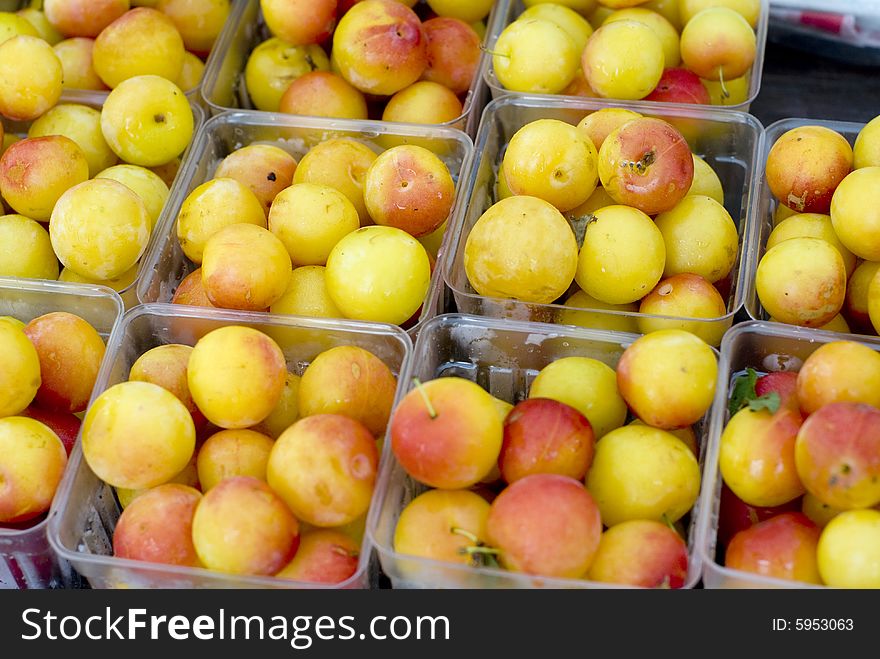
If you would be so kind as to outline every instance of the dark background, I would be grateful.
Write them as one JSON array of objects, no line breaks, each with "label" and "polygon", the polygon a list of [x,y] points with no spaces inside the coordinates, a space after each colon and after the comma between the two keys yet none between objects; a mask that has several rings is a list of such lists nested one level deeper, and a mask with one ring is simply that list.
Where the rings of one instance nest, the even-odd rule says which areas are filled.
[{"label": "dark background", "polygon": [[865,123],[880,114],[880,68],[877,64],[880,53],[875,50],[860,53],[829,49],[827,45],[816,42],[798,42],[794,48],[791,37],[774,31],[772,26],[768,38],[763,77],[759,94],[749,111],[758,118],[765,127],[782,118],[805,118],[860,122]]}]

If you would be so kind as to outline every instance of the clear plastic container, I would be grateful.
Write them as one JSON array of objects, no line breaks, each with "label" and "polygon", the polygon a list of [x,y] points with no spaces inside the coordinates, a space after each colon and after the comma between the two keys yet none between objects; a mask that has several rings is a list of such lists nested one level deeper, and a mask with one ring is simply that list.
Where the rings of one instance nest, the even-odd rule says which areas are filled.
[{"label": "clear plastic container", "polygon": [[[283,350],[290,369],[300,375],[318,354],[335,346],[354,345],[368,350],[384,361],[396,375],[404,370],[410,356],[412,343],[406,333],[390,325],[319,319],[304,319],[274,315],[155,304],[138,306],[127,312],[112,335],[91,401],[111,386],[126,380],[132,364],[146,350],[169,343],[192,345],[203,335],[219,327],[238,324],[258,329],[272,337]],[[59,556],[70,563],[96,588],[368,588],[377,575],[371,567],[372,552],[365,533],[357,572],[343,583],[331,586],[265,577],[229,575],[204,569],[156,564],[112,557],[112,534],[121,511],[113,489],[98,478],[85,462],[78,442],[71,456],[71,467],[66,474],[49,515],[49,540]],[[375,515],[375,493],[367,516]]]},{"label": "clear plastic container", "polygon": [[[749,74],[749,86],[747,100],[741,103],[722,106],[711,106],[747,112],[760,91],[769,22],[769,0],[761,0],[761,12],[756,32],[756,56]],[[490,24],[486,38],[487,52],[491,53],[502,31],[526,10],[522,0],[498,0],[493,20]],[[484,79],[493,99],[508,94],[523,95],[519,92],[512,92],[503,87],[495,75],[492,57],[489,55],[484,57],[482,66]],[[562,98],[579,98],[571,96],[534,94],[530,93],[525,95],[547,99]],[[667,105],[677,107],[693,107],[683,103],[663,103]],[[636,100],[630,102],[637,108],[649,102]]]},{"label": "clear plastic container", "polygon": [[[213,58],[205,72],[201,91],[204,101],[213,113],[218,113],[227,110],[254,109],[245,85],[244,71],[251,52],[271,35],[263,20],[259,0],[242,0],[218,41],[217,50],[223,54]],[[471,86],[464,99],[462,116],[441,126],[459,129],[475,135],[480,113],[487,99],[488,92],[484,85],[480,73],[484,65],[482,59]],[[506,0],[499,0],[486,20],[487,27],[494,19],[494,13],[499,11]]]},{"label": "clear plastic container", "polygon": [[766,250],[767,241],[774,227],[773,220],[774,213],[779,204],[771,192],[766,179],[766,167],[767,157],[773,145],[787,131],[804,126],[821,126],[836,131],[852,144],[865,124],[814,119],[786,118],[773,123],[765,129],[759,153],[755,183],[754,207],[754,234],[749,242],[749,249],[744,261],[744,268],[746,276],[744,302],[747,313],[753,320],[768,320],[769,316],[761,304],[756,291],[756,273],[758,265]]},{"label": "clear plastic container", "polygon": [[[555,360],[570,356],[590,357],[615,367],[624,350],[638,335],[554,325],[448,314],[435,317],[425,324],[415,346],[409,368],[403,377],[404,393],[412,389],[414,376],[425,382],[443,376],[458,376],[474,381],[495,396],[514,404],[526,398],[532,382],[542,368]],[[427,488],[410,478],[390,452],[390,440],[386,437],[387,458],[382,470],[378,492],[378,514],[368,519],[368,533],[378,554],[383,569],[395,588],[593,588],[621,587],[584,580],[536,577],[500,569],[479,568],[400,554],[393,549],[393,536],[400,513],[408,503]],[[701,566],[695,551],[695,527],[697,508],[687,517],[689,560],[686,588],[693,588],[700,579]],[[702,420],[694,429],[702,444]]]},{"label": "clear plastic container", "polygon": [[[469,233],[484,211],[494,203],[498,169],[508,142],[519,128],[537,119],[555,119],[574,124],[591,112],[607,107],[617,107],[636,110],[645,115],[667,120],[682,128],[693,152],[703,157],[719,176],[724,192],[725,206],[737,226],[739,241],[737,258],[729,277],[729,293],[725,297],[727,314],[715,319],[688,319],[718,330],[719,336],[733,321],[734,316],[743,304],[743,269],[751,233],[755,173],[762,125],[754,117],[740,112],[704,107],[684,107],[667,104],[644,104],[638,107],[631,104],[590,99],[535,98],[508,96],[491,101],[483,114],[466,191],[467,203],[460,205],[453,217],[452,235],[447,237],[448,248],[441,259],[444,279],[452,292],[459,312],[471,314],[559,323],[560,312],[573,309],[559,304],[537,304],[478,295],[469,283],[464,267],[464,250]],[[645,314],[603,310],[603,314],[643,317],[658,317]]]},{"label": "clear plastic container", "polygon": [[[0,278],[0,316],[12,316],[25,323],[47,313],[61,311],[76,314],[91,324],[106,340],[123,312],[123,303],[114,291],[104,287],[11,278]],[[80,578],[66,561],[58,559],[51,549],[46,534],[47,522],[45,517],[25,528],[10,529],[0,526],[0,589],[43,588],[71,588],[80,585]]]},{"label": "clear plastic container", "polygon": [[[208,69],[212,64],[213,60],[221,58],[224,54],[220,46],[223,32],[222,30],[208,56],[204,61],[205,67],[201,81],[193,88],[184,92],[191,103],[201,106],[202,102],[201,90],[205,80]],[[103,103],[103,99],[108,95],[110,91],[97,91],[74,89],[66,89],[64,94],[71,98],[70,102],[80,102],[84,103],[91,99],[96,97],[100,99],[99,103]],[[0,0],[0,11],[16,11],[20,9],[28,8],[35,5],[41,7],[42,3],[35,3],[31,0]],[[229,0],[232,6],[225,28],[235,19],[236,11],[247,0]]]},{"label": "clear plastic container", "polygon": [[[781,371],[798,371],[807,357],[824,344],[841,340],[841,334],[774,323],[750,321],[736,326],[726,334],[722,342],[716,394],[709,416],[707,434],[707,449],[704,461],[703,481],[696,533],[698,554],[703,566],[703,583],[706,588],[809,588],[820,587],[809,584],[767,577],[727,568],[717,562],[716,550],[722,480],[719,469],[720,438],[728,419],[728,402],[734,378],[748,367],[760,372]],[[858,341],[876,351],[880,351],[880,338],[858,337]]]},{"label": "clear plastic container", "polygon": [[[384,151],[383,139],[389,138],[402,142],[412,141],[435,150],[448,167],[456,184],[456,198],[450,218],[464,199],[464,183],[473,150],[471,139],[459,130],[437,127],[428,132],[422,127],[412,125],[325,119],[256,112],[227,112],[209,119],[198,134],[191,148],[191,154],[178,176],[155,230],[156,239],[150,251],[144,258],[145,275],[138,284],[138,298],[143,302],[170,302],[179,283],[197,267],[183,253],[176,234],[177,215],[187,196],[199,185],[211,179],[219,162],[235,149],[254,143],[272,144],[290,152],[299,160],[311,147],[327,139],[344,137],[358,140],[378,152]],[[437,314],[443,302],[442,279],[439,266],[435,270],[420,318],[410,331],[415,332],[424,320]],[[448,230],[443,245],[448,244],[449,234]]]},{"label": "clear plastic container", "polygon": [[[134,282],[119,292],[126,309],[130,308],[139,304],[137,296],[137,286],[141,279],[146,276],[145,263],[148,255],[159,238],[159,222],[157,222],[139,263],[137,276]],[[98,110],[102,108],[106,95],[94,92],[75,92],[65,91],[58,104],[81,104]],[[187,149],[180,155],[181,165],[178,171],[179,176],[196,136],[205,120],[205,111],[190,98],[190,104],[192,109],[194,120],[193,139]],[[4,120],[5,129],[8,134],[15,134],[21,137],[26,137],[30,122],[15,122]]]}]

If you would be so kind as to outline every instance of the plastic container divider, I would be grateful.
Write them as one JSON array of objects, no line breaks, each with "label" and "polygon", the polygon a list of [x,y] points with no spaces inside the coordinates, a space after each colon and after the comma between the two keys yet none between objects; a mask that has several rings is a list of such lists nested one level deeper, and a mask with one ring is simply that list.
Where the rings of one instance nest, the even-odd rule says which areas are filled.
[{"label": "plastic container divider", "polygon": [[[707,448],[703,466],[703,484],[696,531],[697,548],[703,567],[703,583],[706,588],[809,588],[822,587],[805,583],[766,577],[724,567],[718,561],[716,556],[721,486],[722,482],[719,469],[720,439],[728,419],[728,401],[734,378],[748,367],[760,372],[799,370],[805,359],[821,346],[848,336],[826,331],[796,327],[777,323],[750,321],[737,325],[725,335],[722,345],[715,399],[710,413],[707,434]],[[880,351],[880,338],[851,337],[876,351]]]},{"label": "plastic container divider", "polygon": [[[106,340],[123,312],[123,300],[113,291],[104,287],[65,283],[0,277],[0,316],[12,316],[26,323],[46,313],[61,311],[76,314],[91,324]],[[51,550],[47,536],[47,515],[28,527],[15,529],[0,527],[0,589],[78,587],[81,579],[67,562],[59,559]],[[67,471],[73,470],[69,459]]]},{"label": "plastic container divider", "polygon": [[[402,377],[404,394],[413,388],[412,379],[417,376],[422,382],[444,376],[458,376],[474,381],[495,396],[514,404],[527,398],[529,388],[540,369],[557,359],[570,356],[591,357],[614,367],[625,349],[638,337],[632,334],[545,324],[448,314],[435,317],[426,323],[417,340],[408,368]],[[602,584],[585,580],[538,577],[500,569],[470,566],[400,554],[393,549],[395,526],[403,508],[420,493],[428,489],[408,476],[390,451],[390,437],[386,436],[387,458],[383,466],[377,498],[378,513],[368,519],[368,533],[376,549],[383,569],[390,579],[394,588],[622,588],[613,584]],[[693,588],[700,579],[701,567],[697,553],[695,531],[697,512],[697,507],[690,514],[687,537],[689,560],[686,588]],[[704,446],[701,420],[695,428],[700,446]]]},{"label": "plastic container divider", "polygon": [[[229,110],[254,110],[245,83],[244,73],[248,58],[253,50],[261,43],[272,36],[263,20],[259,0],[243,0],[238,7],[218,39],[217,56],[212,58],[205,72],[201,92],[204,101],[213,114]],[[463,102],[463,111],[460,117],[440,126],[459,129],[475,135],[481,111],[487,99],[488,92],[483,83],[482,71],[486,54],[482,53],[476,74]],[[494,19],[508,0],[498,0],[486,20],[487,32]]]},{"label": "plastic container divider", "polygon": [[[559,322],[560,314],[573,308],[555,304],[537,304],[478,295],[470,285],[464,269],[464,250],[469,233],[484,211],[494,203],[497,175],[508,141],[519,128],[537,119],[556,119],[575,124],[588,113],[607,107],[625,108],[672,122],[684,132],[694,153],[702,156],[718,175],[724,191],[725,206],[737,226],[739,237],[739,250],[730,276],[730,293],[726,296],[727,314],[715,319],[684,319],[704,326],[713,325],[720,331],[732,324],[734,316],[742,307],[744,295],[744,266],[752,238],[752,203],[757,157],[762,126],[753,116],[739,112],[703,106],[680,107],[668,104],[644,104],[638,107],[632,104],[591,99],[537,98],[507,96],[491,101],[483,115],[465,193],[467,201],[457,207],[444,255],[441,259],[444,279],[453,294],[458,311],[462,313],[547,322]],[[662,318],[654,315],[604,310],[595,313],[646,318]]]},{"label": "plastic container divider", "polygon": [[[355,138],[378,152],[397,143],[415,143],[435,150],[449,168],[456,185],[456,196],[450,218],[454,216],[456,207],[464,203],[464,182],[474,148],[469,137],[456,129],[437,127],[429,131],[416,125],[326,119],[257,112],[227,112],[207,120],[191,147],[191,153],[180,173],[155,230],[156,239],[149,254],[144,257],[145,276],[139,281],[137,295],[141,302],[170,302],[178,285],[196,267],[183,253],[176,235],[177,215],[187,196],[199,185],[211,179],[219,162],[235,149],[254,143],[272,144],[286,150],[299,159],[314,145],[332,138]],[[414,335],[422,322],[440,312],[443,301],[442,277],[439,260],[418,322],[409,330]],[[447,230],[443,243],[447,246],[451,231]]]},{"label": "plastic container divider", "polygon": [[[714,105],[709,107],[721,107],[744,112],[748,112],[751,104],[758,95],[760,90],[769,23],[769,0],[761,0],[761,11],[756,32],[756,56],[749,73],[749,86],[747,99],[744,103],[722,106]],[[515,20],[526,9],[522,0],[498,0],[493,20],[489,25],[486,42],[488,52],[493,51],[496,43],[503,30]],[[551,99],[556,98],[574,99],[579,97],[558,94],[554,95],[514,92],[506,89],[496,77],[491,55],[486,55],[482,61],[483,76],[493,99],[509,94]],[[628,101],[637,107],[648,102],[640,100]],[[686,103],[663,103],[670,106],[689,107]]]},{"label": "plastic container divider", "polygon": [[[377,577],[373,564],[371,547],[364,533],[357,572],[345,582],[334,585],[307,583],[270,577],[229,575],[205,569],[156,564],[112,557],[112,533],[121,511],[113,489],[98,478],[85,462],[78,442],[71,458],[72,467],[66,474],[50,514],[48,539],[59,556],[68,561],[96,588],[368,588]],[[356,345],[368,350],[384,361],[396,375],[405,370],[411,351],[411,342],[406,333],[390,325],[319,319],[302,319],[283,316],[155,304],[140,306],[127,312],[112,335],[90,404],[106,389],[127,379],[132,364],[145,351],[168,342],[194,345],[201,336],[219,327],[236,324],[255,328],[271,336],[283,350],[290,370],[300,375],[318,354],[338,345]],[[377,486],[367,516],[375,515]],[[386,458],[383,450],[380,466]]]}]

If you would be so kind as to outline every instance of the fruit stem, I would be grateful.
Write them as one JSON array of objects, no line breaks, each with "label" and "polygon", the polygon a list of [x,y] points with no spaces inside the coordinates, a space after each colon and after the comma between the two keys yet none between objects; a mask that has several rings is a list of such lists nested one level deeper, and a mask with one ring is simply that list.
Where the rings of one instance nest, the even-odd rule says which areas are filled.
[{"label": "fruit stem", "polygon": [[414,377],[413,382],[420,394],[423,399],[429,413],[431,419],[436,419],[438,415],[435,409],[431,403],[429,399],[422,383],[418,377]]},{"label": "fruit stem", "polygon": [[456,527],[451,527],[450,532],[464,537],[474,544],[478,546],[481,544],[477,536],[474,534],[464,529]]},{"label": "fruit stem", "polygon": [[668,526],[669,528],[677,533],[679,533],[678,532],[673,523],[669,520],[668,516],[664,513],[662,516],[662,520],[664,524]]},{"label": "fruit stem", "polygon": [[486,47],[481,45],[480,48],[483,52],[487,53],[493,56],[503,57],[509,59],[510,55],[491,50]]},{"label": "fruit stem", "polygon": [[724,80],[723,71],[723,67],[719,66],[719,77],[720,85],[722,93],[722,97],[725,99],[730,99],[730,94],[727,88]]},{"label": "fruit stem", "polygon": [[463,547],[460,551],[469,555],[479,554],[480,555],[487,555],[496,556],[500,554],[500,550],[490,547],[482,546]]}]

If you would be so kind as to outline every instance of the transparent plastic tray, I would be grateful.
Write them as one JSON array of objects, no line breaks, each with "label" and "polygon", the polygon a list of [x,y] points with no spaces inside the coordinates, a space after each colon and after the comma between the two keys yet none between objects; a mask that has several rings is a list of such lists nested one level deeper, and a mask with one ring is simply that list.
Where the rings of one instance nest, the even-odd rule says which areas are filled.
[{"label": "transparent plastic tray", "polygon": [[[201,90],[205,80],[208,69],[212,64],[213,60],[221,58],[223,54],[221,45],[222,30],[209,54],[205,62],[202,78],[197,85],[190,90],[186,90],[185,94],[192,104],[202,105],[202,97]],[[71,102],[87,103],[91,99],[98,97],[103,104],[103,100],[108,95],[109,91],[97,91],[74,89],[65,89],[65,95],[69,96]],[[32,0],[0,0],[0,11],[15,11],[33,6]],[[235,19],[236,12],[246,0],[230,0],[232,6],[225,28]]]},{"label": "transparent plastic tray", "polygon": [[[119,292],[126,309],[136,306],[139,302],[137,296],[137,286],[141,279],[146,275],[145,264],[148,255],[159,238],[159,222],[157,221],[138,266],[138,273],[136,279],[126,288]],[[102,108],[106,95],[95,92],[84,92],[74,93],[65,91],[58,104],[81,104],[98,110]],[[194,118],[193,139],[185,151],[180,155],[181,165],[178,171],[179,176],[193,143],[205,119],[205,111],[190,98],[190,104]],[[13,122],[4,119],[4,125],[7,133],[26,137],[30,122]],[[169,194],[169,203],[171,198]]]},{"label": "transparent plastic tray", "polygon": [[[218,55],[212,58],[204,74],[201,92],[204,101],[214,114],[227,110],[253,109],[245,84],[244,73],[248,58],[256,47],[271,36],[263,20],[259,0],[242,0],[218,40]],[[463,113],[458,119],[440,125],[460,129],[474,136],[479,120],[479,115],[487,99],[488,93],[480,73],[484,65],[485,53],[483,53],[473,82],[463,102]],[[499,11],[506,0],[499,0],[486,20],[487,29],[494,19],[494,14]]]},{"label": "transparent plastic tray", "polygon": [[[725,299],[728,313],[716,319],[687,319],[722,328],[729,327],[743,303],[744,288],[743,269],[752,233],[752,201],[762,125],[755,118],[744,113],[715,108],[661,104],[632,104],[591,99],[537,98],[508,96],[492,101],[483,113],[466,190],[467,202],[460,205],[455,215],[442,264],[444,278],[453,295],[459,312],[471,314],[559,323],[560,312],[573,309],[559,304],[537,304],[478,295],[468,281],[464,267],[464,250],[469,233],[484,211],[494,203],[498,169],[508,142],[519,128],[537,119],[556,119],[576,124],[588,113],[607,107],[627,108],[684,126],[693,152],[703,157],[719,176],[724,192],[725,206],[737,226],[739,241],[737,258],[729,277],[730,289]],[[596,313],[637,317],[661,317],[629,312],[604,311]]]},{"label": "transparent plastic tray", "polygon": [[766,162],[770,149],[783,134],[792,129],[809,125],[826,127],[839,133],[852,145],[865,124],[815,119],[787,118],[770,124],[764,131],[758,158],[754,198],[755,208],[753,212],[755,234],[750,242],[749,252],[746,257],[744,270],[746,274],[744,302],[747,313],[753,320],[768,320],[769,316],[761,304],[756,291],[756,272],[758,265],[766,250],[767,241],[774,227],[773,215],[779,204],[771,192],[766,179]]},{"label": "transparent plastic tray", "polygon": [[[121,511],[113,489],[95,475],[84,460],[78,441],[71,458],[71,467],[66,474],[49,515],[49,540],[59,556],[70,563],[96,588],[368,588],[377,575],[371,564],[372,552],[365,533],[357,572],[343,583],[331,586],[265,577],[229,575],[204,569],[156,564],[112,557],[112,534]],[[155,304],[140,306],[127,312],[112,335],[91,401],[114,384],[127,380],[130,367],[139,356],[151,348],[168,343],[194,344],[201,336],[219,327],[236,324],[252,327],[270,335],[283,350],[290,369],[300,375],[318,354],[338,345],[356,345],[368,350],[384,361],[396,375],[406,368],[412,343],[406,333],[390,325],[318,319],[301,319],[292,317]],[[375,515],[375,492],[367,517]]]},{"label": "transparent plastic tray", "polygon": [[[12,316],[24,322],[51,312],[61,311],[76,314],[91,324],[106,340],[123,312],[123,303],[114,291],[104,287],[13,278],[0,278],[0,316]],[[44,518],[23,529],[0,528],[0,589],[13,588],[71,588],[79,585],[79,578],[66,561],[59,560],[51,550],[46,534],[47,522]]]},{"label": "transparent plastic tray", "polygon": [[[495,396],[514,404],[526,398],[531,383],[542,368],[557,359],[570,356],[590,357],[615,367],[622,353],[638,336],[631,334],[553,325],[448,314],[435,317],[427,322],[417,340],[409,367],[403,377],[404,393],[412,389],[412,377],[426,381],[443,376],[459,376],[476,382]],[[379,510],[368,522],[368,533],[376,549],[383,569],[395,588],[604,588],[623,587],[584,580],[537,577],[494,568],[479,568],[400,554],[392,548],[395,526],[402,510],[416,496],[427,489],[407,475],[390,451],[390,440],[386,438],[387,457],[381,474],[377,501]],[[686,588],[693,588],[700,579],[701,567],[696,551],[695,525],[698,511],[695,507],[688,520],[688,540],[689,562]],[[703,445],[702,420],[695,428],[699,443]]]},{"label": "transparent plastic tray", "polygon": [[[416,125],[325,119],[256,112],[226,112],[207,121],[196,137],[189,156],[180,172],[155,230],[156,238],[150,251],[143,259],[144,276],[139,281],[137,295],[141,302],[170,302],[179,283],[196,267],[183,253],[176,235],[177,215],[187,196],[199,185],[211,179],[219,162],[235,149],[254,143],[272,144],[290,152],[299,160],[311,147],[327,139],[345,137],[360,141],[378,152],[385,150],[381,140],[386,136],[405,141],[411,140],[435,150],[448,167],[456,184],[456,198],[449,218],[454,217],[455,209],[463,203],[466,174],[474,149],[468,136],[454,128],[437,127],[429,131]],[[437,314],[444,300],[439,258],[420,318],[410,331],[414,333],[424,320]],[[440,253],[446,249],[451,232],[447,230]]]},{"label": "transparent plastic tray", "polygon": [[[804,583],[767,577],[725,567],[717,562],[716,551],[721,487],[722,483],[719,470],[720,438],[728,419],[728,401],[734,376],[750,367],[760,372],[779,370],[797,371],[807,357],[824,344],[841,340],[842,334],[767,322],[750,321],[736,326],[726,334],[722,342],[716,394],[709,417],[701,496],[696,533],[698,553],[703,566],[703,583],[706,588],[811,588],[822,587]],[[880,352],[880,338],[857,337],[858,342]]]},{"label": "transparent plastic tray", "polygon": [[[722,106],[697,106],[701,107],[720,107],[747,112],[760,91],[769,22],[769,0],[761,0],[761,12],[756,32],[756,56],[750,71],[748,97],[744,103]],[[491,52],[503,30],[526,10],[522,0],[499,0],[496,4],[496,10],[486,37],[487,50]],[[482,63],[483,76],[493,99],[509,94],[551,99],[558,98],[572,99],[577,97],[561,95],[524,94],[510,91],[503,87],[496,77],[491,56],[485,56]],[[680,107],[692,107],[692,105],[680,103],[664,103],[664,105]],[[637,100],[628,102],[636,106],[650,103],[646,101]]]}]

